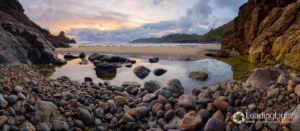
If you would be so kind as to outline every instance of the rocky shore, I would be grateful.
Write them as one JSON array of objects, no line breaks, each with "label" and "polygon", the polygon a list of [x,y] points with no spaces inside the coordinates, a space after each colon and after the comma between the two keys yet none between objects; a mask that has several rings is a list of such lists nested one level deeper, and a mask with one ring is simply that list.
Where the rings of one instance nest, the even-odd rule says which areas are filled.
[{"label": "rocky shore", "polygon": [[[233,80],[223,85],[218,85],[211,87],[194,88],[190,94],[184,93],[184,88],[181,84],[180,80],[176,79],[169,80],[162,88],[156,81],[148,81],[141,85],[136,82],[130,82],[126,81],[121,85],[114,85],[108,82],[102,83],[94,83],[92,79],[87,76],[82,84],[77,81],[73,81],[68,78],[63,76],[56,79],[45,77],[39,73],[39,70],[25,65],[18,65],[6,67],[1,66],[0,71],[0,131],[34,130],[44,131],[57,130],[93,130],[146,131],[179,130],[230,131],[255,130],[274,131],[281,130],[285,131],[292,130],[300,130],[300,115],[296,114],[300,112],[299,100],[300,94],[300,79],[299,74],[294,73],[282,64],[279,64],[274,67],[268,67],[255,70],[250,76],[247,82],[237,81]],[[260,113],[276,113],[277,119],[263,117]],[[236,112],[240,112],[244,114],[244,119],[236,117]],[[252,118],[248,120],[249,116],[259,115],[258,119]],[[278,117],[283,113],[290,114],[283,118]],[[236,119],[243,120],[241,124],[237,123]],[[250,121],[256,121],[253,123],[246,123]]]}]

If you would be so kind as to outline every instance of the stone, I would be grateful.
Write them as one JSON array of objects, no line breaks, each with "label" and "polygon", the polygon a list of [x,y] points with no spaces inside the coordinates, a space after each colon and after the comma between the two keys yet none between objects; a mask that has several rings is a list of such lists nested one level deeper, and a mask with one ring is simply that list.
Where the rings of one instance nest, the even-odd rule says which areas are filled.
[{"label": "stone", "polygon": [[158,82],[157,81],[149,80],[151,81],[146,81],[144,84],[144,88],[150,92],[151,93],[153,93],[157,90],[161,88]]},{"label": "stone", "polygon": [[154,58],[150,58],[149,61],[151,63],[156,63],[160,60],[159,59],[158,57],[152,57]]},{"label": "stone", "polygon": [[237,51],[230,51],[229,56],[240,56],[240,53]]},{"label": "stone", "polygon": [[299,98],[300,96],[300,84],[299,84],[295,87],[294,91],[295,95],[296,93]]},{"label": "stone", "polygon": [[225,131],[226,127],[225,123],[222,121],[216,118],[210,118],[206,124],[204,128],[204,131]]},{"label": "stone", "polygon": [[34,106],[35,114],[34,113],[35,118],[40,118],[38,119],[42,118],[42,121],[49,121],[52,113],[53,112],[57,110],[57,106],[52,102],[48,102],[39,100],[37,101],[36,102]]},{"label": "stone", "polygon": [[183,130],[195,130],[199,128],[203,123],[202,119],[200,115],[197,115],[195,111],[192,111],[188,113],[184,116],[184,118],[178,121],[176,125],[178,129]]},{"label": "stone", "polygon": [[125,97],[121,97],[117,99],[115,103],[117,107],[123,107],[124,105],[128,105],[129,103],[128,99]]},{"label": "stone", "polygon": [[213,104],[214,104],[215,107],[222,111],[226,112],[227,110],[230,106],[226,101],[223,101],[215,100]]},{"label": "stone", "polygon": [[106,76],[113,76],[115,75],[117,71],[117,67],[113,64],[111,63],[103,62],[99,64],[97,64],[95,69],[97,74],[99,75]]},{"label": "stone", "polygon": [[172,120],[175,115],[175,111],[174,110],[170,110],[166,112],[164,116],[165,120],[168,121]]},{"label": "stone", "polygon": [[193,110],[197,108],[196,107],[197,102],[195,98],[196,97],[194,97],[190,95],[181,95],[178,100],[178,105],[186,109],[187,110],[191,110],[189,109]]},{"label": "stone", "polygon": [[166,83],[166,86],[168,90],[169,90],[178,97],[179,96],[183,94],[184,94],[184,88],[181,83],[180,80],[176,79],[172,79],[170,80]]},{"label": "stone", "polygon": [[83,52],[82,51],[79,55],[79,58],[85,58],[86,56],[87,55]]},{"label": "stone", "polygon": [[204,81],[208,78],[208,74],[202,71],[193,71],[195,72],[190,72],[188,75],[188,77],[197,81]]},{"label": "stone", "polygon": [[164,118],[164,116],[166,112],[162,110],[159,110],[157,113],[157,119]]},{"label": "stone", "polygon": [[7,116],[3,115],[1,116],[0,117],[0,127],[1,127],[7,122],[8,118]]},{"label": "stone", "polygon": [[278,77],[277,82],[277,84],[283,86],[281,87],[285,87],[288,83],[289,79],[287,74],[282,74]]},{"label": "stone", "polygon": [[155,116],[156,116],[158,111],[161,110],[163,110],[164,106],[164,105],[160,103],[156,103],[152,108],[152,111]]},{"label": "stone", "polygon": [[153,72],[155,76],[160,76],[166,73],[168,71],[164,69],[162,69],[158,68],[160,69],[155,69]]},{"label": "stone", "polygon": [[211,87],[211,89],[210,89],[212,93],[213,93],[221,89],[221,86],[220,85],[216,85],[216,86]]},{"label": "stone", "polygon": [[164,104],[168,103],[168,100],[164,97],[161,95],[159,95],[157,101],[160,103],[166,105]]},{"label": "stone", "polygon": [[149,116],[149,113],[150,109],[144,106],[136,108],[140,111],[140,119],[142,119]]},{"label": "stone", "polygon": [[23,87],[19,86],[15,86],[14,91],[17,93],[19,93],[23,91]]},{"label": "stone", "polygon": [[141,79],[143,79],[147,77],[151,71],[151,70],[145,67],[140,65],[141,66],[137,66],[133,71],[136,76]]},{"label": "stone", "polygon": [[36,130],[35,126],[31,125],[33,124],[28,121],[26,121],[20,126],[19,130],[22,131],[36,131]]},{"label": "stone", "polygon": [[100,107],[98,108],[94,111],[95,116],[100,118],[104,117],[105,113],[103,109]]},{"label": "stone", "polygon": [[289,126],[291,123],[291,118],[289,116],[285,116],[285,117],[281,119],[280,124],[280,126]]},{"label": "stone", "polygon": [[274,88],[276,89],[273,89],[269,91],[268,90],[267,97],[270,98],[274,98],[278,96],[279,94],[279,88]]},{"label": "stone", "polygon": [[7,102],[11,105],[15,104],[18,100],[18,96],[14,95],[10,95],[7,99]]},{"label": "stone", "polygon": [[59,58],[59,60],[58,58],[55,62],[55,64],[59,65],[63,65],[67,64],[67,61]]},{"label": "stone", "polygon": [[222,121],[226,120],[225,119],[225,115],[224,117],[223,113],[219,110],[215,112],[212,116],[212,118],[216,118]]},{"label": "stone", "polygon": [[269,82],[277,78],[278,78],[278,77],[281,73],[281,71],[273,69],[262,69],[258,68],[256,69],[255,69],[253,73],[250,76],[246,83],[249,83],[250,84],[252,88],[259,89],[267,89],[268,87]]},{"label": "stone", "polygon": [[85,59],[80,62],[78,63],[81,65],[86,65],[90,62],[86,59]]},{"label": "stone", "polygon": [[210,118],[213,116],[209,113],[211,112],[209,112],[205,109],[202,109],[196,114],[200,115],[204,122],[205,122]]},{"label": "stone", "polygon": [[127,113],[125,113],[122,118],[123,123],[126,123],[124,124],[131,122],[135,122],[136,121],[135,118],[132,117],[132,116]]},{"label": "stone", "polygon": [[224,58],[228,57],[228,54],[224,51],[207,51],[203,53],[205,54],[203,55],[208,56],[219,57]]},{"label": "stone", "polygon": [[[0,94],[0,108],[3,109],[8,105],[8,102],[4,99],[2,94]],[[1,127],[1,126],[0,125],[0,127]]]},{"label": "stone", "polygon": [[150,102],[156,98],[156,95],[153,93],[149,93],[151,94],[146,94],[143,98],[143,102]]},{"label": "stone", "polygon": [[290,126],[291,130],[296,130],[294,131],[299,130],[300,130],[300,123],[299,125],[300,119],[300,114],[299,116],[300,112],[300,103],[292,113],[291,116],[292,119],[291,124]]},{"label": "stone", "polygon": [[93,118],[89,111],[85,109],[82,109],[78,114],[78,116],[79,120],[83,121],[85,125],[87,125],[88,126],[93,124]]},{"label": "stone", "polygon": [[50,130],[47,124],[43,123],[42,122],[39,126],[39,131],[50,131]]},{"label": "stone", "polygon": [[140,110],[137,109],[137,108],[134,108],[130,109],[127,113],[132,116],[137,120],[141,119],[140,118]]},{"label": "stone", "polygon": [[53,128],[55,131],[68,131],[69,126],[67,125],[69,124],[64,121],[58,121],[56,120],[52,122]]},{"label": "stone", "polygon": [[118,122],[115,116],[111,121],[109,125],[109,126],[111,129],[115,128],[118,124]]}]

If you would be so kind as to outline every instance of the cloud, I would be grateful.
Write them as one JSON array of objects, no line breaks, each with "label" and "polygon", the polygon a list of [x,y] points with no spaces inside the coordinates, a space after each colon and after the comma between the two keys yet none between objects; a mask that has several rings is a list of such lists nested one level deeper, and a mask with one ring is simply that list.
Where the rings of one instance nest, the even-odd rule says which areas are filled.
[{"label": "cloud", "polygon": [[[68,36],[73,36],[78,42],[93,42],[97,43],[104,42],[128,42],[138,38],[151,37],[160,37],[160,36],[175,32],[182,33],[192,33],[203,34],[214,28],[224,24],[231,20],[236,16],[238,7],[247,0],[188,0],[190,1],[182,0],[108,0],[37,0],[20,0],[25,9],[25,13],[35,22],[43,27],[47,27],[52,33],[57,34],[62,30],[64,30]],[[230,12],[220,16],[219,14],[228,9],[236,12],[234,13]]]},{"label": "cloud", "polygon": [[237,12],[239,11],[239,7],[243,4],[247,2],[249,0],[214,0],[217,5],[221,8],[230,8],[233,12]]}]

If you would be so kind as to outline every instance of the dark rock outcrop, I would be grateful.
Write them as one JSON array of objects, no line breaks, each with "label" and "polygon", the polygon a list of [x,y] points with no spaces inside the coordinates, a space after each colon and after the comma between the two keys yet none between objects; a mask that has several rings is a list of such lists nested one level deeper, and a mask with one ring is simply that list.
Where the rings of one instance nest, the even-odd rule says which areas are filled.
[{"label": "dark rock outcrop", "polygon": [[133,71],[136,76],[142,79],[146,78],[149,74],[151,71],[151,70],[143,66],[137,66]]},{"label": "dark rock outcrop", "polygon": [[164,69],[159,69],[161,68],[157,69],[156,69],[153,71],[154,75],[159,76],[160,76],[166,73],[168,71]]},{"label": "dark rock outcrop", "polygon": [[[68,44],[61,41],[53,35],[51,35],[49,31],[42,28],[28,18],[24,13],[25,10],[24,10],[22,5],[20,4],[18,0],[1,0],[0,5],[0,10],[3,13],[10,15],[14,20],[19,22],[25,25],[34,29],[30,31],[37,33],[41,35],[55,47],[70,47]],[[0,16],[0,20],[7,18],[7,17]]]},{"label": "dark rock outcrop", "polygon": [[250,0],[240,8],[239,15],[236,19],[235,17],[234,32],[233,37],[227,39],[222,42],[222,49],[234,49],[240,51],[245,51],[250,54],[249,61],[253,63],[258,62],[268,62],[266,61],[283,62],[294,67],[300,67],[300,49],[299,51],[300,43],[299,35],[300,27],[299,29],[300,17],[300,1],[294,0],[268,0],[262,1],[254,0]]},{"label": "dark rock outcrop", "polygon": [[149,61],[151,63],[156,63],[160,60],[159,59],[158,57],[153,57],[155,58],[150,58]]},{"label": "dark rock outcrop", "polygon": [[224,51],[207,51],[203,53],[205,54],[203,55],[207,56],[220,57],[224,58],[228,57],[228,54]]}]

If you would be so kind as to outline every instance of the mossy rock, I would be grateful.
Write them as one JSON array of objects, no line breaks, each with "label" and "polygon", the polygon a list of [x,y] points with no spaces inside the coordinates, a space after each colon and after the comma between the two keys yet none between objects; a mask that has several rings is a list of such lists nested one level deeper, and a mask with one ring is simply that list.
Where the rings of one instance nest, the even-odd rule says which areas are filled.
[{"label": "mossy rock", "polygon": [[257,63],[257,62],[260,57],[260,53],[256,53],[254,54],[249,56],[249,62],[252,63]]}]

